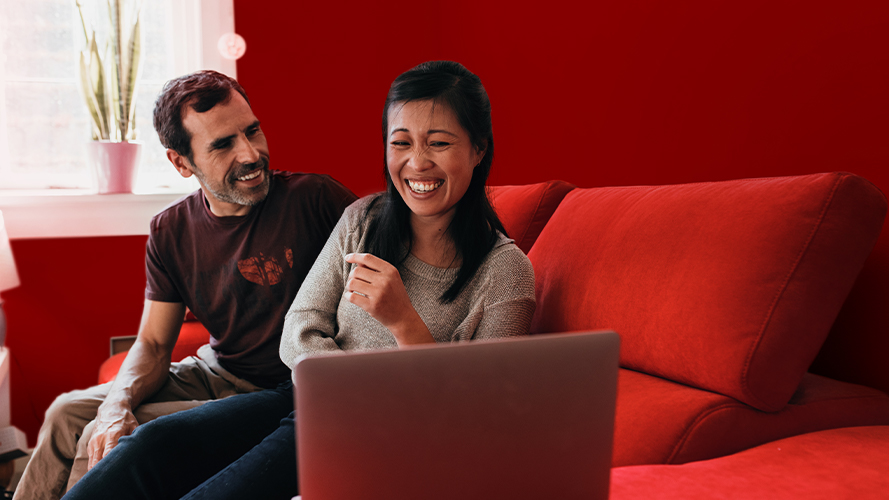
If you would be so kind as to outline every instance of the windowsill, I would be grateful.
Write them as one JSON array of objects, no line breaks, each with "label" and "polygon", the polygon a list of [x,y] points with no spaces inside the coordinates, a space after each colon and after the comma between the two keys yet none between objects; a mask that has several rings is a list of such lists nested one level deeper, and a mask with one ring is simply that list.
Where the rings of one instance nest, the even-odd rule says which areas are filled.
[{"label": "windowsill", "polygon": [[150,218],[168,205],[186,194],[179,192],[160,192],[152,194],[120,194],[100,195],[88,190],[62,189],[54,190],[20,191],[0,190],[0,207],[10,239],[57,238],[137,235],[148,235]]}]

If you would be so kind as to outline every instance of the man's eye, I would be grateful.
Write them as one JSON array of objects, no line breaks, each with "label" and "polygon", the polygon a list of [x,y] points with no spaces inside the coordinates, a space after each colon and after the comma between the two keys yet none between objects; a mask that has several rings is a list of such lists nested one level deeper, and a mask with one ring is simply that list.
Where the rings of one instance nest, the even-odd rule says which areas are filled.
[{"label": "man's eye", "polygon": [[259,132],[259,128],[257,127],[255,128],[251,128],[246,131],[246,135],[248,136],[252,136],[258,133]]},{"label": "man's eye", "polygon": [[229,148],[232,144],[230,140],[219,142],[213,144],[212,150],[218,150],[225,149]]}]

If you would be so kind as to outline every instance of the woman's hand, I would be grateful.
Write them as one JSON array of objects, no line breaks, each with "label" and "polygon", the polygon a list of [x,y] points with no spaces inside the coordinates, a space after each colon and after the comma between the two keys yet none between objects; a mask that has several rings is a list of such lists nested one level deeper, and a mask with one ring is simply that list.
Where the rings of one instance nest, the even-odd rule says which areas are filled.
[{"label": "woman's hand", "polygon": [[345,261],[356,265],[349,274],[344,295],[347,300],[361,308],[393,333],[399,346],[413,344],[435,342],[428,329],[412,305],[397,269],[389,263],[373,255],[365,253],[352,253],[345,256]]}]

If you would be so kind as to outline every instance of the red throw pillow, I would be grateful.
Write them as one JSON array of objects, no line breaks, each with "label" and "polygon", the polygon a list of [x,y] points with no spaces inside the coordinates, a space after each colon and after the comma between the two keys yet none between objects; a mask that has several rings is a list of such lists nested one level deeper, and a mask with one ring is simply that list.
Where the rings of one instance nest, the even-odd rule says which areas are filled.
[{"label": "red throw pillow", "polygon": [[496,211],[510,238],[514,239],[517,246],[527,254],[556,208],[568,192],[576,186],[559,180],[527,185],[492,186],[488,188],[489,197]]},{"label": "red throw pillow", "polygon": [[866,179],[845,172],[802,176],[677,185],[575,189],[564,198],[529,253],[536,274],[537,306],[532,333],[611,328],[622,337],[621,366],[729,396],[765,411],[777,411],[786,405],[821,346],[846,296],[878,236],[886,213],[886,198]]}]

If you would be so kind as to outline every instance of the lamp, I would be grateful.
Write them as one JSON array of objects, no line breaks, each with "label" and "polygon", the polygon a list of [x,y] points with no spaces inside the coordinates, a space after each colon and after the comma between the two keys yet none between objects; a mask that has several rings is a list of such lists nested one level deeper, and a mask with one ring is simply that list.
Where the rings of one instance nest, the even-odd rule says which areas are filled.
[{"label": "lamp", "polygon": [[[20,285],[20,281],[17,272],[6,227],[3,218],[2,212],[0,212],[0,292],[14,288]],[[4,345],[6,333],[6,321],[5,314],[2,307],[2,298],[0,298],[0,346]]]}]

